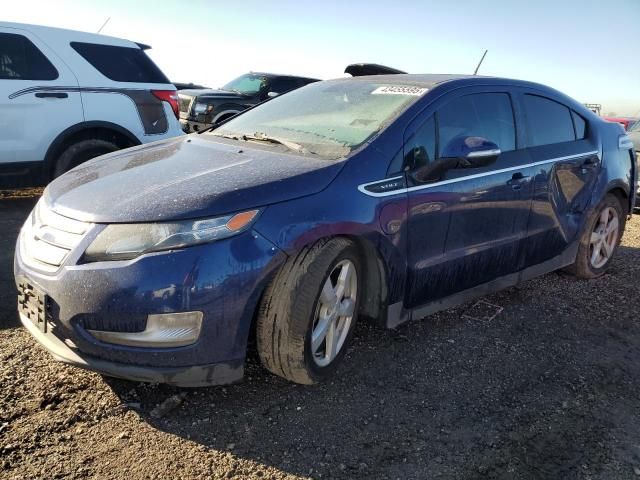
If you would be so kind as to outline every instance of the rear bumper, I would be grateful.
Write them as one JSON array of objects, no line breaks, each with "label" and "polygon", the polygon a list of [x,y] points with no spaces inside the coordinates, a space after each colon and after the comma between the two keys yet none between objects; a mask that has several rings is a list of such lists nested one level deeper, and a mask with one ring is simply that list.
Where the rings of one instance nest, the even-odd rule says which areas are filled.
[{"label": "rear bumper", "polygon": [[211,124],[208,124],[184,119],[180,119],[180,123],[183,131],[188,134],[189,133],[197,132],[202,130],[211,126]]},{"label": "rear bumper", "polygon": [[57,360],[64,363],[103,374],[109,376],[131,380],[149,382],[164,383],[182,387],[195,387],[233,383],[242,380],[244,369],[244,360],[229,362],[183,367],[150,367],[113,362],[90,356],[71,348],[52,333],[42,333],[26,316],[20,315],[21,323],[49,353]]},{"label": "rear bumper", "polygon": [[46,184],[45,166],[45,161],[35,161],[31,162],[22,162],[0,163],[0,188],[7,188],[30,187],[41,186]]}]

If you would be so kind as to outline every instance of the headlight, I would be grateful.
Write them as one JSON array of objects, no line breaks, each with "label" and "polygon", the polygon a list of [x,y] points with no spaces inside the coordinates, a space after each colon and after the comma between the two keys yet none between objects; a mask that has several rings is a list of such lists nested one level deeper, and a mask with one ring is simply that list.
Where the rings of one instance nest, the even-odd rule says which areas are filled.
[{"label": "headlight", "polygon": [[213,105],[209,105],[205,103],[196,103],[194,107],[194,113],[197,114],[203,114],[207,113],[207,114],[213,111]]},{"label": "headlight", "polygon": [[83,257],[84,262],[133,259],[145,253],[182,248],[227,238],[240,233],[248,229],[257,217],[259,210],[249,211],[216,218],[163,223],[125,224],[110,224],[101,232],[86,250]]}]

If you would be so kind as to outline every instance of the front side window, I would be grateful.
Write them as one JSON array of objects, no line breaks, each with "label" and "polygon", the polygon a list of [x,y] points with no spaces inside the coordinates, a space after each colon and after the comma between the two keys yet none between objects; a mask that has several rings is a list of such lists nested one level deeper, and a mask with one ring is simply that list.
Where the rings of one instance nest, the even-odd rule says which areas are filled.
[{"label": "front side window", "polygon": [[0,33],[0,79],[25,80],[41,80],[48,81],[58,79],[58,72],[41,51],[27,38],[22,35],[7,33]]},{"label": "front side window", "polygon": [[222,87],[222,90],[232,91],[240,94],[252,96],[257,94],[264,90],[268,87],[269,81],[267,76],[256,74],[247,74],[239,77],[228,83]]},{"label": "front side window", "polygon": [[572,141],[576,138],[570,109],[562,104],[542,96],[528,94],[524,94],[524,105],[528,121],[530,145],[532,147],[555,144]]},{"label": "front side window", "polygon": [[464,96],[451,101],[429,118],[412,136],[405,146],[405,165],[411,169],[421,171],[421,181],[437,180],[447,167],[448,163],[440,160],[447,149],[447,144],[460,137],[482,137],[496,144],[503,152],[515,150],[516,144],[516,135],[513,111],[509,95],[505,93],[484,93]]},{"label": "front side window", "polygon": [[314,83],[275,98],[237,116],[209,134],[240,139],[252,137],[270,138],[297,144],[310,153],[332,159],[341,158],[374,136],[426,92],[426,88],[410,85],[388,85],[372,81],[355,81],[350,79]]},{"label": "front side window", "polygon": [[440,152],[445,151],[448,144],[457,137],[466,136],[481,137],[494,143],[504,152],[515,150],[516,146],[516,137],[513,111],[509,94],[503,93],[483,93],[463,96],[451,101],[437,112]]},{"label": "front side window", "polygon": [[114,81],[122,82],[167,84],[171,83],[162,72],[145,53],[142,49],[109,45],[77,42],[71,42],[71,47],[104,76]]}]

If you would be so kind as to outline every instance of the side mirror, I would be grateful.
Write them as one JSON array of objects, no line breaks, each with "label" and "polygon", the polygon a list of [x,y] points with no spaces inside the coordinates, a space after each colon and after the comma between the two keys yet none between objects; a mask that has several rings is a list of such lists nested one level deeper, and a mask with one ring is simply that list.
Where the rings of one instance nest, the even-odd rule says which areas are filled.
[{"label": "side mirror", "polygon": [[481,137],[469,136],[459,136],[451,140],[444,149],[441,158],[454,159],[458,160],[455,168],[475,168],[487,166],[495,162],[498,157],[501,153],[501,151],[497,144]]},{"label": "side mirror", "polygon": [[267,95],[269,98],[273,98],[279,96],[280,94],[280,93],[272,91],[269,91],[267,94]]}]

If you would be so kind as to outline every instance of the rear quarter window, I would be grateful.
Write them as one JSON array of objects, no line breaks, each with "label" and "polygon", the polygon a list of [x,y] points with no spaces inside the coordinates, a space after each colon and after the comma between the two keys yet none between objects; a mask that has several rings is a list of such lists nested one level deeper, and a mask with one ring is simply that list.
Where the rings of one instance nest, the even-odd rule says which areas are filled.
[{"label": "rear quarter window", "polygon": [[121,82],[166,84],[171,83],[162,72],[145,53],[142,49],[109,45],[77,42],[71,42],[70,46],[103,75],[111,80]]},{"label": "rear quarter window", "polygon": [[574,121],[575,135],[577,140],[584,139],[586,136],[586,122],[584,118],[572,110],[573,123]]},{"label": "rear quarter window", "polygon": [[553,100],[541,96],[529,94],[524,94],[524,102],[528,123],[530,146],[533,147],[560,143],[574,141],[576,137],[571,111],[569,108]]},{"label": "rear quarter window", "polygon": [[22,35],[9,33],[0,33],[0,79],[25,80],[43,80],[48,81],[57,79],[59,75],[57,70],[46,57],[29,39]]}]

